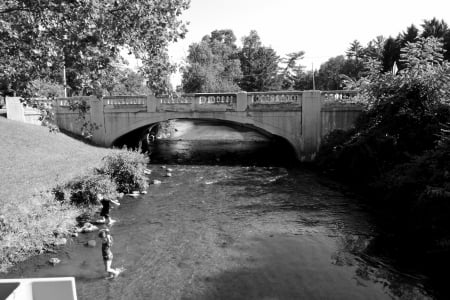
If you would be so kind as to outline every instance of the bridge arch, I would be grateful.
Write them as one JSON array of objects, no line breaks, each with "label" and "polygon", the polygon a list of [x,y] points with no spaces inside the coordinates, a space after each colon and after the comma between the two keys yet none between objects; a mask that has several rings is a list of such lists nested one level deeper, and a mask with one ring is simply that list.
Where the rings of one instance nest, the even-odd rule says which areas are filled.
[{"label": "bridge arch", "polygon": [[259,122],[255,122],[249,123],[247,118],[228,118],[230,117],[223,118],[217,116],[211,117],[207,117],[199,116],[195,117],[191,116],[162,116],[159,118],[153,118],[146,120],[141,120],[132,124],[126,128],[122,128],[115,136],[111,141],[109,146],[112,146],[116,144],[116,142],[128,134],[134,131],[141,129],[147,128],[155,125],[159,123],[171,120],[197,120],[214,121],[218,121],[225,125],[229,124],[239,126],[253,130],[270,139],[275,138],[284,140],[292,149],[295,153],[295,145],[293,141],[286,137],[286,133],[279,129],[273,126]]}]

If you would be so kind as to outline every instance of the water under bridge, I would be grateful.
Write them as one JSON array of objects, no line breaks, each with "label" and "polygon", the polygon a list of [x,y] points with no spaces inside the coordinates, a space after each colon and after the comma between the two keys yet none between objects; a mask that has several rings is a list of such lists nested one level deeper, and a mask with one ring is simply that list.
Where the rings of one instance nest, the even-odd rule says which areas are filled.
[{"label": "water under bridge", "polygon": [[84,117],[91,123],[95,123],[99,127],[92,133],[92,140],[95,144],[110,147],[121,137],[140,128],[145,128],[160,122],[173,119],[205,119],[236,123],[243,126],[247,126],[264,133],[278,136],[288,141],[296,152],[298,160],[311,160],[319,148],[322,137],[334,129],[347,129],[353,126],[354,121],[364,108],[358,101],[358,94],[354,91],[282,91],[280,92],[255,92],[186,94],[180,97],[131,96],[83,97],[60,98],[55,101],[54,105],[57,124],[62,130],[81,135],[82,125],[79,119],[79,111],[71,109],[71,103],[83,100],[88,101],[90,108]]}]

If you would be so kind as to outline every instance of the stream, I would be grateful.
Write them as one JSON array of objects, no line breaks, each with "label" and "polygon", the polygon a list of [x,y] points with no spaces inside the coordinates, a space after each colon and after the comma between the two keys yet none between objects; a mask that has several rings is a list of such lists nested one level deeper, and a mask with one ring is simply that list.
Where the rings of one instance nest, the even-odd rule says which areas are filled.
[{"label": "stream", "polygon": [[[150,185],[147,194],[134,198],[127,196],[120,200],[121,206],[111,211],[112,218],[118,220],[111,228],[114,258],[112,266],[125,268],[124,272],[114,280],[105,279],[100,240],[96,232],[83,234],[73,239],[56,254],[42,254],[15,266],[7,276],[11,278],[75,276],[78,299],[435,299],[433,291],[426,276],[411,269],[400,268],[396,262],[378,254],[376,240],[383,233],[378,226],[381,220],[355,197],[344,193],[313,172],[296,165],[269,141],[262,139],[245,140],[245,133],[242,138],[234,141],[182,140],[156,140],[151,149],[150,180],[157,179],[163,182],[158,185]],[[47,264],[50,257],[60,257],[61,263],[54,266]],[[96,239],[96,247],[86,247],[86,241]],[[164,177],[168,168],[172,169],[172,177]]]}]

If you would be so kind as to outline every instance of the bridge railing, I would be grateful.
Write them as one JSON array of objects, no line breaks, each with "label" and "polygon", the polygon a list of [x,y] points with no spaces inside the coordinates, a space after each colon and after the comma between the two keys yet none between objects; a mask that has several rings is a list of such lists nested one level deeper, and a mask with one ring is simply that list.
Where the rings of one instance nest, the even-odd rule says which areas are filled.
[{"label": "bridge railing", "polygon": [[55,101],[57,107],[67,107],[71,106],[75,102],[84,100],[86,101],[90,101],[90,97],[84,96],[75,96],[77,97],[63,98],[57,98]]},{"label": "bridge railing", "polygon": [[104,105],[116,107],[120,107],[126,106],[124,107],[133,106],[140,106],[145,107],[147,104],[147,96],[143,95],[136,95],[130,96],[126,95],[128,96],[108,96],[103,98],[103,101]]},{"label": "bridge railing", "polygon": [[182,111],[195,111],[199,110],[204,111],[204,110],[219,111],[231,111],[236,110],[237,97],[237,93],[196,93],[194,94],[186,94],[176,97],[170,97],[168,96],[164,97],[156,98],[156,109],[159,111],[171,111],[175,110]]},{"label": "bridge railing", "polygon": [[365,102],[365,100],[359,93],[359,91],[353,90],[334,90],[332,91],[322,91],[321,94],[322,99],[325,104],[333,103],[356,104],[361,104]]},{"label": "bridge railing", "polygon": [[185,94],[179,97],[165,97],[159,98],[159,103],[164,104],[171,104],[190,103],[194,103],[199,105],[208,104],[231,104],[236,103],[236,93],[197,93],[195,94]]},{"label": "bridge railing", "polygon": [[274,91],[272,92],[248,92],[247,95],[249,104],[268,104],[289,103],[301,103],[302,97],[302,91]]}]

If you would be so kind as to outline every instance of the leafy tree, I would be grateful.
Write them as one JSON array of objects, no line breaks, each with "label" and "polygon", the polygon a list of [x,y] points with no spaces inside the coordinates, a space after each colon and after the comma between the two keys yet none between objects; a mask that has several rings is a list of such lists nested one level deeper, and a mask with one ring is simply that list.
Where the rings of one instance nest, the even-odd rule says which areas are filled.
[{"label": "leafy tree", "polygon": [[33,97],[43,98],[47,98],[64,97],[64,88],[65,87],[60,84],[53,82],[44,80],[36,79],[28,83],[27,88],[28,93]]},{"label": "leafy tree", "polygon": [[251,31],[249,35],[243,38],[243,46],[239,54],[243,76],[243,77],[239,84],[242,89],[249,92],[254,91],[263,91],[280,89],[280,78],[278,75],[280,58],[272,48],[263,46],[259,36],[256,31]]},{"label": "leafy tree", "polygon": [[317,88],[324,90],[338,90],[343,88],[345,81],[350,81],[354,82],[361,78],[362,73],[364,65],[362,60],[358,60],[354,58],[346,58],[342,55],[335,57],[330,59],[321,65],[318,74],[317,79]]},{"label": "leafy tree", "polygon": [[382,35],[378,36],[374,39],[370,41],[366,47],[362,49],[362,56],[366,59],[370,58],[374,59],[378,59],[381,60],[383,55],[383,48],[386,41],[386,40]]},{"label": "leafy tree", "polygon": [[227,92],[240,90],[237,84],[242,75],[240,68],[240,63],[238,57],[238,51],[235,43],[236,39],[231,30],[214,30],[211,34],[204,37],[200,43],[194,43],[189,46],[189,53],[187,59],[187,65],[183,68],[182,83],[183,90],[188,93],[201,92]]},{"label": "leafy tree", "polygon": [[93,79],[99,79],[118,56],[120,47],[124,47],[143,61],[142,70],[151,86],[156,92],[164,90],[165,77],[174,68],[168,63],[167,49],[168,43],[184,37],[186,30],[185,25],[177,19],[184,9],[188,8],[189,0],[76,0],[7,0],[0,3],[0,82],[7,82],[11,90],[22,92],[28,81],[38,78],[51,77],[65,66],[67,70],[68,81],[74,91],[79,91]]},{"label": "leafy tree", "polygon": [[424,20],[424,23],[422,24],[423,30],[421,34],[422,37],[430,37],[430,36],[442,39],[443,43],[443,48],[447,51],[443,54],[445,59],[450,61],[450,30],[446,22],[443,20],[440,21],[435,18],[429,20]]},{"label": "leafy tree", "polygon": [[104,88],[109,95],[146,95],[151,93],[151,91],[146,85],[145,79],[142,75],[131,70],[130,69],[112,68],[110,72],[106,73],[106,75],[101,78],[102,87]]},{"label": "leafy tree", "polygon": [[298,60],[301,60],[305,54],[304,51],[299,51],[292,53],[288,54],[286,58],[282,59],[281,62],[285,65],[283,69],[281,74],[282,78],[282,83],[281,88],[284,90],[288,90],[294,87],[296,82],[302,78],[303,72],[303,66],[297,64]]}]

